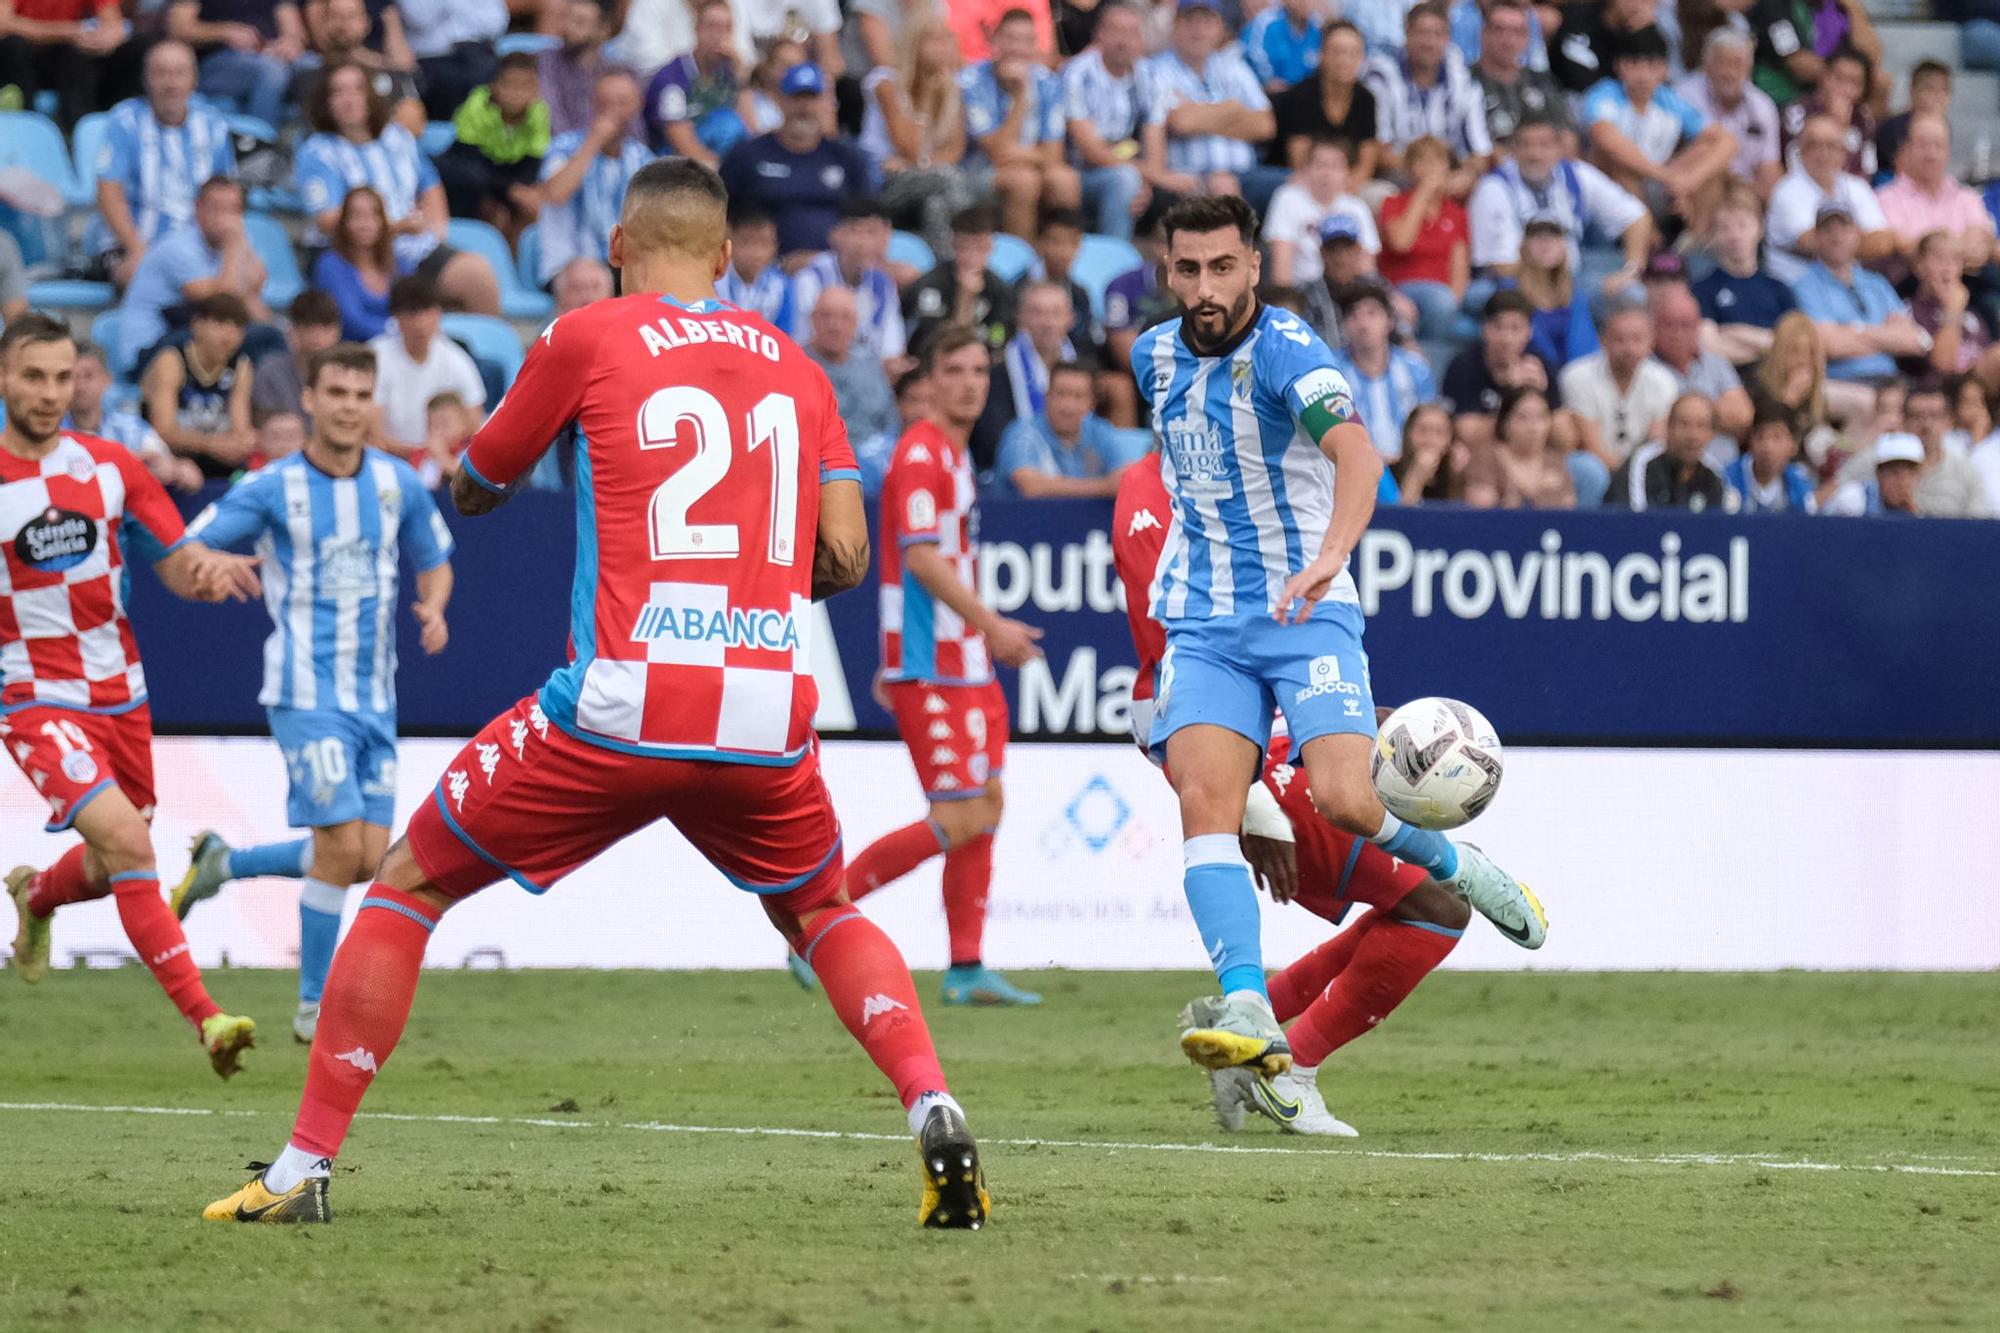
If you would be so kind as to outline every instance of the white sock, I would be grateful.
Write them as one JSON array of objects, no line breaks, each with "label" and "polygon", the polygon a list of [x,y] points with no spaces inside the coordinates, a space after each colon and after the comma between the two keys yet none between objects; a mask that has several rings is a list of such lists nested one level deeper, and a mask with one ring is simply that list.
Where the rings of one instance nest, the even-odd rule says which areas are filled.
[{"label": "white sock", "polygon": [[909,1124],[912,1134],[919,1134],[932,1108],[941,1105],[948,1106],[963,1115],[963,1109],[948,1092],[928,1092],[921,1095],[908,1111]]},{"label": "white sock", "polygon": [[332,1159],[312,1153],[288,1143],[278,1157],[264,1172],[265,1187],[275,1194],[283,1194],[295,1187],[304,1179],[330,1176]]}]

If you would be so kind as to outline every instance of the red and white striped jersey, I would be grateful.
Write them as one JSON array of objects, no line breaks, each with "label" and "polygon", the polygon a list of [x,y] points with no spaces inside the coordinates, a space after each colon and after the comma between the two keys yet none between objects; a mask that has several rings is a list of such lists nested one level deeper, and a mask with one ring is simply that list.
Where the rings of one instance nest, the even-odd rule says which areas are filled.
[{"label": "red and white striped jersey", "polygon": [[980,685],[993,677],[984,638],[948,606],[930,594],[904,566],[904,553],[912,544],[934,543],[962,584],[977,590],[976,487],[969,454],[929,419],[915,422],[899,440],[886,473],[881,499],[879,605],[885,680]]},{"label": "red and white striped jersey", "polygon": [[120,536],[126,522],[136,523],[163,553],[183,541],[183,521],[164,490],[134,454],[116,443],[66,431],[48,456],[30,461],[0,449],[0,694],[0,714],[36,704],[115,714],[145,702],[146,687],[137,644],[124,608],[125,571]]},{"label": "red and white striped jersey", "polygon": [[462,457],[475,480],[500,490],[524,476],[560,433],[575,431],[578,561],[571,604],[571,662],[551,676],[539,695],[548,720],[583,740],[616,750],[671,758],[771,764],[793,763],[809,747],[817,694],[810,667],[811,587],[821,483],[860,477],[830,381],[802,350],[760,316],[712,300],[685,305],[654,295],[639,294],[598,302],[560,317],[532,344],[516,382]]}]

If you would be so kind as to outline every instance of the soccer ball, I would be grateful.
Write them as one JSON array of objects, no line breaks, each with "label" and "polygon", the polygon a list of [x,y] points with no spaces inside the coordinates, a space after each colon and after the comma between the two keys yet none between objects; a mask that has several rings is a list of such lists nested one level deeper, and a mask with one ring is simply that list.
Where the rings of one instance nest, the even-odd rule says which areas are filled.
[{"label": "soccer ball", "polygon": [[1402,821],[1430,830],[1454,829],[1472,820],[1490,804],[1499,789],[1503,768],[1503,748],[1486,717],[1462,701],[1436,697],[1419,699],[1399,707],[1381,724],[1372,764],[1373,783],[1385,806]]}]

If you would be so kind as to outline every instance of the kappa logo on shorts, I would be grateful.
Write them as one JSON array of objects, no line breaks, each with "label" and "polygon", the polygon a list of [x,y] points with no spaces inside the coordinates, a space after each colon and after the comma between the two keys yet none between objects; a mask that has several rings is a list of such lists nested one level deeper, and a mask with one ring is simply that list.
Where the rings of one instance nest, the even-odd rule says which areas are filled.
[{"label": "kappa logo on shorts", "polygon": [[955,764],[960,760],[956,751],[946,746],[938,746],[931,752],[930,761],[933,765]]},{"label": "kappa logo on shorts", "polygon": [[536,702],[531,707],[529,717],[530,723],[539,739],[547,741],[549,722],[540,704]]},{"label": "kappa logo on shorts", "polygon": [[451,770],[446,777],[446,785],[455,807],[462,810],[464,798],[469,788],[469,777],[463,770]]},{"label": "kappa logo on shorts", "polygon": [[480,742],[475,744],[479,761],[484,777],[490,785],[501,758],[501,750],[499,744]]},{"label": "kappa logo on shorts", "polygon": [[33,754],[33,746],[26,741],[16,742],[13,748],[18,762],[25,764]]},{"label": "kappa logo on shorts", "polygon": [[935,784],[935,791],[950,791],[960,789],[961,785],[955,775],[947,772],[939,776]]},{"label": "kappa logo on shorts", "polygon": [[907,1011],[907,1006],[897,1000],[882,993],[878,993],[865,998],[861,1011],[861,1022],[865,1029],[874,1019],[895,1011]]},{"label": "kappa logo on shorts", "polygon": [[953,736],[953,730],[949,721],[941,719],[932,722],[928,735],[931,740],[947,740]]},{"label": "kappa logo on shorts", "polygon": [[529,732],[529,724],[525,719],[515,718],[510,725],[510,739],[518,761],[525,761],[525,745]]},{"label": "kappa logo on shorts", "polygon": [[1289,785],[1295,776],[1297,770],[1291,764],[1279,764],[1271,770],[1270,779],[1275,786],[1281,796],[1288,793]]},{"label": "kappa logo on shorts", "polygon": [[929,715],[939,715],[949,711],[949,706],[940,695],[933,693],[926,696],[924,704],[924,712]]}]

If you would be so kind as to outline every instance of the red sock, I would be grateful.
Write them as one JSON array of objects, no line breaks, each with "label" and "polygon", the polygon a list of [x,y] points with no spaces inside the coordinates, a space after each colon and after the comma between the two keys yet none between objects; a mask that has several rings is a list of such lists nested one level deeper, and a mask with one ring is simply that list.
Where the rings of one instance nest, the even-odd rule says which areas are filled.
[{"label": "red sock", "polygon": [[1287,1033],[1296,1064],[1305,1067],[1316,1067],[1333,1051],[1368,1032],[1394,1010],[1455,947],[1461,932],[1443,927],[1380,918],[1357,944],[1354,958],[1319,999],[1314,1001]]},{"label": "red sock", "polygon": [[126,936],[173,1003],[198,1030],[204,1019],[220,1011],[207,992],[178,920],[162,898],[156,872],[136,869],[111,876],[112,892]]},{"label": "red sock", "polygon": [[924,1093],[948,1090],[907,966],[897,948],[879,928],[849,905],[833,908],[811,924],[798,944],[799,952],[812,967],[838,1017],[876,1065],[893,1084],[906,1110]]},{"label": "red sock", "polygon": [[1381,913],[1371,910],[1352,925],[1321,944],[1282,971],[1267,978],[1268,990],[1275,1016],[1280,1023],[1286,1023],[1302,1014],[1349,964],[1361,939],[1381,917]]},{"label": "red sock", "polygon": [[378,883],[369,888],[346,939],[339,946],[326,984],[303,1097],[289,1144],[323,1157],[336,1157],[364,1094],[398,1042],[410,1012],[427,943],[439,916],[432,904]]},{"label": "red sock", "polygon": [[897,829],[873,842],[848,864],[846,887],[850,901],[858,901],[866,895],[898,879],[943,850],[945,840],[937,826],[927,818]]},{"label": "red sock", "polygon": [[946,854],[943,872],[943,900],[947,922],[950,960],[953,966],[977,965],[980,961],[993,861],[993,836],[986,832]]},{"label": "red sock", "polygon": [[36,878],[29,896],[29,910],[38,917],[46,918],[59,907],[69,903],[98,899],[112,892],[110,880],[89,881],[84,866],[87,845],[78,842]]}]

